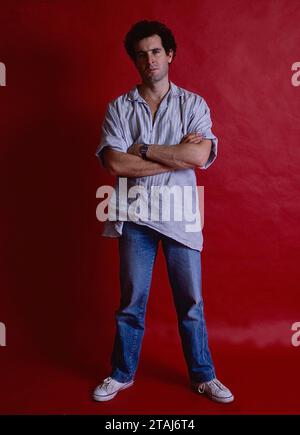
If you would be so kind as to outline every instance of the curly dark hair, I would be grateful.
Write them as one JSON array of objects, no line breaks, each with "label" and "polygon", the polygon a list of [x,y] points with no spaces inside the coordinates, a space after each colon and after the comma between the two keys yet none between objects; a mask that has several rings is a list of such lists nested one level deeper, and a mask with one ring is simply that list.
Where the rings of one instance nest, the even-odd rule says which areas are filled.
[{"label": "curly dark hair", "polygon": [[134,62],[136,61],[135,44],[142,39],[156,34],[160,36],[162,41],[162,43],[167,55],[172,48],[173,52],[173,59],[175,58],[176,52],[176,44],[174,36],[171,30],[165,25],[157,21],[152,21],[144,20],[138,22],[132,26],[130,30],[126,35],[124,41],[124,45],[127,53]]}]

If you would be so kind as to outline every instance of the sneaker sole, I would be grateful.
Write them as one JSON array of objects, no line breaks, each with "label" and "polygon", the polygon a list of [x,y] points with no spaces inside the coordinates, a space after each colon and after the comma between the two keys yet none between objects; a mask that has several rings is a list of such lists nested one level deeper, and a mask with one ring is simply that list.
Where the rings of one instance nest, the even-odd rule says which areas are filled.
[{"label": "sneaker sole", "polygon": [[224,398],[220,398],[216,396],[210,395],[205,392],[201,393],[199,393],[197,385],[192,385],[192,389],[200,395],[204,396],[208,398],[213,401],[220,403],[230,403],[234,401],[234,396],[232,395],[228,397]]},{"label": "sneaker sole", "polygon": [[213,401],[220,403],[230,403],[234,401],[234,397],[233,395],[229,397],[225,398],[220,398],[213,396],[211,396],[207,394],[204,395]]},{"label": "sneaker sole", "polygon": [[109,395],[103,396],[95,395],[94,393],[93,398],[96,401],[108,401],[113,399],[119,392],[132,386],[134,382],[133,380],[122,387],[117,391]]}]

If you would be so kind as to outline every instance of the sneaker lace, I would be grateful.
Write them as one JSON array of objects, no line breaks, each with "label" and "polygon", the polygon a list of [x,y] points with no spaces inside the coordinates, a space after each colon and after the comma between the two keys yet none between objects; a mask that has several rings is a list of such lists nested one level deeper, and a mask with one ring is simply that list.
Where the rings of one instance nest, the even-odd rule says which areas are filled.
[{"label": "sneaker lace", "polygon": [[209,385],[215,385],[219,388],[224,391],[228,389],[217,379],[214,379],[208,382]]},{"label": "sneaker lace", "polygon": [[205,382],[199,385],[198,390],[201,394],[205,392],[205,386],[216,386],[220,389],[224,391],[226,391],[227,390],[225,386],[217,379],[213,379],[213,380]]},{"label": "sneaker lace", "polygon": [[112,379],[113,378],[109,377],[105,379],[104,380],[102,386],[104,387],[107,392],[108,387],[112,380]]},{"label": "sneaker lace", "polygon": [[111,382],[112,380],[112,378],[110,377],[106,377],[108,378],[104,379],[103,383],[107,384]]}]

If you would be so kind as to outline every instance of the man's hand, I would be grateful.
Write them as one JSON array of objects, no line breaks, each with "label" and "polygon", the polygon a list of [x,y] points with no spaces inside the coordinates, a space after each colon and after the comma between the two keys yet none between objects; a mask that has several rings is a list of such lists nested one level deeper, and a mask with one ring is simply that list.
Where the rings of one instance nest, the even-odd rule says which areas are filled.
[{"label": "man's hand", "polygon": [[195,133],[190,133],[186,135],[181,139],[180,143],[200,143],[204,138],[202,134],[201,133],[193,132]]},{"label": "man's hand", "polygon": [[131,145],[127,151],[127,153],[140,157],[141,157],[140,152],[140,148],[142,144],[134,144],[132,145]]}]

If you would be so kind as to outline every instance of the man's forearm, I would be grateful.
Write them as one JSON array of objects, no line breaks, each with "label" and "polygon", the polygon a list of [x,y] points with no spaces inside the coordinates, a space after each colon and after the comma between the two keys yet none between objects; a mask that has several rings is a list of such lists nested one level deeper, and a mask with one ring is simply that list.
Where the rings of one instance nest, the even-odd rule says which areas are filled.
[{"label": "man's forearm", "polygon": [[169,172],[175,170],[171,168],[158,162],[143,160],[141,157],[129,154],[130,153],[124,153],[107,149],[105,152],[104,157],[105,165],[111,174],[117,176],[121,176],[130,178],[134,178],[155,175],[160,173]]},{"label": "man's forearm", "polygon": [[160,163],[174,169],[184,169],[204,166],[209,157],[211,146],[211,140],[203,139],[199,144],[191,143],[182,143],[175,145],[149,145],[147,153],[147,159]]},{"label": "man's forearm", "polygon": [[[126,167],[122,167],[118,175],[127,177],[132,178],[142,177],[154,175],[167,172],[172,172],[173,169],[170,167],[154,161],[146,161],[139,157],[137,157],[135,161],[130,162],[130,164]],[[137,156],[132,156],[135,157]]]}]

